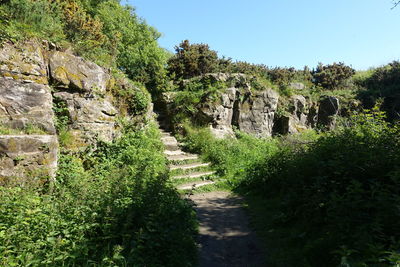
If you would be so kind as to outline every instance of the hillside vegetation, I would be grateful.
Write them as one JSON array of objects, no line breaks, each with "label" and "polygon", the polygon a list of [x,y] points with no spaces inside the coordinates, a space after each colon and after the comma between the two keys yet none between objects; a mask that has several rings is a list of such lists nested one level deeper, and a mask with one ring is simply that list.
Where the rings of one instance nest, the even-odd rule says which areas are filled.
[{"label": "hillside vegetation", "polygon": [[[111,142],[100,142],[81,149],[68,131],[67,107],[55,100],[56,127],[60,145],[59,166],[55,182],[0,187],[0,266],[195,266],[197,224],[192,206],[179,195],[169,182],[168,163],[164,154],[159,132],[155,125],[143,118],[151,103],[149,91],[158,110],[166,112],[165,96],[173,96],[169,106],[171,127],[189,151],[200,153],[204,159],[211,161],[220,178],[215,187],[228,189],[245,196],[253,224],[263,239],[267,252],[269,266],[400,266],[400,135],[398,122],[400,110],[400,65],[398,61],[367,71],[357,71],[343,63],[320,64],[313,69],[306,67],[301,70],[284,67],[270,67],[222,58],[206,44],[192,44],[187,40],[178,45],[174,55],[166,51],[156,43],[161,34],[136,15],[134,8],[122,5],[116,0],[3,0],[0,4],[0,42],[15,44],[28,40],[35,40],[59,51],[71,51],[106,68],[111,74],[113,83],[106,91],[131,120],[119,118],[120,137]],[[324,96],[334,96],[341,100],[342,108],[335,130],[330,131],[316,127],[293,135],[258,138],[236,130],[232,138],[216,139],[210,132],[208,122],[197,118],[201,105],[216,102],[221,91],[236,85],[250,94],[270,89],[280,94],[276,118],[285,117],[291,110],[290,96],[300,94],[312,102]],[[238,80],[221,82],[208,73],[237,74]],[[0,125],[1,134],[21,134]],[[35,128],[24,133],[41,134]]]},{"label": "hillside vegetation", "polygon": [[[169,173],[158,129],[144,117],[150,106],[149,90],[164,86],[166,74],[164,67],[168,54],[156,43],[160,34],[136,15],[133,8],[113,0],[105,1],[11,0],[0,2],[0,42],[8,47],[23,47],[26,41],[44,46],[43,53],[67,51],[72,59],[79,60],[73,54],[98,63],[112,76],[105,92],[86,95],[76,93],[80,88],[72,88],[76,96],[98,105],[115,105],[119,115],[117,122],[119,137],[110,143],[100,141],[87,145],[77,139],[70,130],[71,119],[67,104],[53,95],[54,122],[60,145],[57,174],[53,182],[46,177],[28,179],[22,184],[11,183],[0,186],[0,266],[193,266],[196,258],[195,240],[197,225],[192,207],[184,201],[168,181]],[[33,127],[17,130],[1,125],[0,132],[5,139],[7,135],[38,134],[47,134]],[[53,94],[60,92],[59,84],[48,78]],[[72,95],[65,87],[60,91]],[[25,159],[17,156],[16,163]]]}]

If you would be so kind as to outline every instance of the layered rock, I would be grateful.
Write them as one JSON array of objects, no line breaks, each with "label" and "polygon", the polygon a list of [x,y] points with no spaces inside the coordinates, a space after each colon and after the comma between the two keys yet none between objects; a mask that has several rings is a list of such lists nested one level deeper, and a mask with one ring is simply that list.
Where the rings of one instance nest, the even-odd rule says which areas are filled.
[{"label": "layered rock", "polygon": [[275,113],[277,108],[279,98],[279,94],[271,89],[266,89],[268,90],[254,92],[254,93],[244,98],[244,100],[239,102],[239,106],[237,112],[237,121],[238,129],[242,131],[247,133],[252,134],[258,137],[267,137],[272,135],[274,120]]},{"label": "layered rock", "polygon": [[[26,42],[18,45],[4,44],[0,50],[0,131],[10,133],[9,135],[0,135],[0,183],[22,184],[29,183],[39,177],[49,177],[54,178],[57,165],[58,142],[54,123],[55,117],[53,110],[54,101],[63,101],[67,110],[69,118],[68,128],[73,135],[78,138],[79,146],[91,144],[98,140],[111,141],[117,136],[115,119],[118,112],[112,103],[112,97],[107,94],[106,90],[110,82],[110,75],[104,68],[67,52],[51,51],[36,42]],[[51,93],[55,90],[54,97]]]},{"label": "layered rock", "polygon": [[57,167],[58,143],[57,136],[53,135],[0,135],[0,185],[19,185],[44,183],[48,180],[45,178],[54,178]]},{"label": "layered rock", "polygon": [[235,105],[237,89],[233,87],[234,88],[229,88],[220,93],[220,99],[215,103],[203,103],[199,108],[201,118],[202,116],[210,124],[210,128],[212,132],[217,138],[221,138],[234,135],[232,128],[232,123],[234,112],[234,105]]},{"label": "layered rock", "polygon": [[34,83],[29,83],[7,78],[0,78],[0,124],[4,127],[23,130],[32,126],[42,130],[49,134],[55,134],[56,132],[53,121],[54,114],[52,110],[52,97],[50,87],[46,85]]},{"label": "layered rock", "polygon": [[320,100],[318,114],[318,119],[317,123],[319,126],[327,128],[329,130],[335,127],[336,117],[338,115],[339,111],[339,99],[335,97],[331,96],[326,96]]},{"label": "layered rock", "polygon": [[0,76],[14,78],[12,79],[28,82],[34,82],[40,84],[48,84],[47,75],[47,67],[43,53],[41,48],[39,44],[35,42],[27,42],[19,46],[17,46],[7,43],[3,44],[3,46],[0,50]]},{"label": "layered rock", "polygon": [[77,93],[72,94],[65,92],[54,93],[55,101],[65,101],[68,112],[68,115],[71,123],[69,127],[74,136],[86,143],[92,143],[99,139],[105,141],[112,141],[116,136],[115,124],[116,124],[115,120],[118,113],[117,109],[112,105],[111,101],[108,97],[104,99],[100,99],[97,97],[85,97]]},{"label": "layered rock", "polygon": [[54,81],[58,82],[58,86],[76,90],[82,92],[95,92],[104,93],[106,90],[107,84],[110,79],[110,75],[102,68],[93,62],[87,61],[80,57],[64,52],[57,51],[52,53],[49,59],[50,74]]}]

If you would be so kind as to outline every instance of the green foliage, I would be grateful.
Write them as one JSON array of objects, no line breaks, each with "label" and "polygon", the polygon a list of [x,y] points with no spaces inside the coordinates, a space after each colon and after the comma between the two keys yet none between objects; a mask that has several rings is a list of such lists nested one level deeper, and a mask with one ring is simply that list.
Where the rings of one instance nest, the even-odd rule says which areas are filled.
[{"label": "green foliage", "polygon": [[157,39],[161,36],[154,28],[149,26],[135,15],[133,8],[128,6],[124,7],[120,5],[118,1],[106,1],[98,5],[96,12],[96,16],[103,24],[103,33],[108,37],[107,49],[116,60],[118,68],[124,71],[130,78],[145,84],[151,89],[158,87],[159,91],[165,87],[165,78],[166,74],[164,66],[168,57],[167,52],[158,46]]},{"label": "green foliage", "polygon": [[161,36],[154,28],[147,25],[144,21],[137,17],[132,6],[123,6],[116,0],[95,1],[63,0],[10,0],[0,6],[0,41],[18,41],[33,38],[46,39],[64,47],[71,47],[79,54],[104,66],[122,70],[127,74],[129,78],[145,84],[150,89],[162,89],[167,87],[165,66],[168,54],[165,50],[158,46],[157,39]]},{"label": "green foliage", "polygon": [[229,178],[229,182],[231,185],[235,185],[239,183],[246,173],[249,167],[258,162],[263,161],[274,153],[277,148],[276,143],[271,139],[259,139],[243,133],[237,132],[236,134],[236,138],[220,139],[216,139],[207,128],[194,128],[187,123],[185,126],[185,131],[187,134],[185,138],[185,146],[190,151],[202,154],[205,159],[211,161],[218,174],[226,178]]},{"label": "green foliage", "polygon": [[386,111],[390,120],[394,119],[399,120],[400,104],[400,62],[394,61],[386,65],[375,69],[368,73],[370,74],[356,81],[359,85],[365,88],[364,90],[360,91],[359,96],[363,102],[365,106],[370,108],[382,100],[383,100],[382,109]]},{"label": "green foliage", "polygon": [[43,0],[34,1],[30,0],[11,0],[7,3],[3,4],[2,8],[2,16],[7,18],[6,22],[2,31],[6,33],[2,40],[8,39],[15,40],[21,40],[25,38],[31,38],[35,37],[44,38],[53,41],[62,41],[65,37],[63,30],[64,25],[60,18],[62,12],[58,4]]},{"label": "green foliage", "polygon": [[0,188],[0,266],[190,266],[194,262],[196,251],[194,240],[196,229],[195,217],[192,209],[167,182],[166,160],[162,152],[163,147],[159,139],[159,134],[154,128],[138,132],[131,132],[114,143],[103,143],[98,145],[98,149],[92,152],[88,151],[80,157],[69,154],[61,154],[56,182],[52,192],[39,192],[33,188]]},{"label": "green foliage", "polygon": [[324,65],[320,63],[317,67],[313,72],[313,76],[314,82],[317,85],[329,90],[337,89],[339,87],[343,87],[348,80],[355,74],[355,70],[341,62],[339,63],[335,63],[328,65]]},{"label": "green foliage", "polygon": [[400,237],[397,223],[400,219],[398,209],[400,202],[399,187],[400,183],[399,168],[400,164],[399,127],[390,125],[384,119],[384,115],[375,109],[373,112],[353,116],[346,126],[334,132],[327,133],[314,142],[306,142],[301,147],[299,142],[294,146],[285,145],[274,155],[265,161],[253,165],[240,187],[248,192],[281,199],[279,213],[270,227],[281,229],[292,229],[291,244],[298,251],[297,255],[286,253],[286,259],[292,258],[292,262],[286,264],[290,265],[301,260],[305,263],[299,266],[337,266],[346,261],[352,266],[389,266],[394,263],[390,255],[398,255]]},{"label": "green foliage", "polygon": [[70,123],[69,112],[67,107],[67,103],[58,98],[54,97],[53,102],[53,111],[55,116],[54,119],[54,124],[58,133],[62,132],[62,131],[67,129],[68,124]]},{"label": "green foliage", "polygon": [[400,205],[400,154],[399,125],[393,125],[385,121],[385,115],[377,109],[352,116],[335,131],[319,134],[312,131],[298,135],[283,137],[276,139],[258,139],[238,133],[235,139],[216,140],[207,129],[199,129],[185,125],[187,135],[184,140],[188,150],[199,153],[207,160],[211,161],[218,173],[227,179],[226,183],[242,194],[249,196],[249,208],[259,231],[265,237],[270,259],[271,266],[337,266],[345,264],[352,266],[395,266],[399,265],[400,234],[398,223],[400,216],[398,209]]},{"label": "green foliage", "polygon": [[193,77],[208,73],[217,72],[219,63],[217,53],[209,48],[208,44],[190,44],[188,40],[184,40],[180,45],[175,47],[176,54],[168,60],[168,72],[171,77],[176,80],[183,79],[193,78]]}]

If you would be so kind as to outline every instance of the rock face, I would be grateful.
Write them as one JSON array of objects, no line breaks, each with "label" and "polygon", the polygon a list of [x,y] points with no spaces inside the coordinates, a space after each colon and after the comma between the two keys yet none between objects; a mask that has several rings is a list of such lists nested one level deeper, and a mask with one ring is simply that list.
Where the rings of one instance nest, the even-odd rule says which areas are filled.
[{"label": "rock face", "polygon": [[72,94],[66,92],[54,93],[55,101],[64,101],[68,110],[68,115],[71,123],[69,127],[73,132],[75,136],[87,143],[95,142],[96,139],[100,139],[106,141],[111,141],[116,137],[115,124],[116,115],[119,113],[112,104],[110,99],[99,99],[98,97],[86,98],[76,93]]},{"label": "rock face", "polygon": [[110,78],[110,76],[106,73],[104,69],[94,63],[85,60],[81,58],[68,53],[56,51],[50,56],[49,63],[51,77],[61,85],[58,86],[63,86],[83,92],[91,92],[95,91],[103,93],[106,91],[107,84]]},{"label": "rock face", "polygon": [[34,83],[26,83],[12,79],[0,78],[0,123],[4,126],[15,129],[25,129],[31,126],[36,127],[50,134],[55,134],[56,132],[53,121],[52,100],[52,96],[50,92],[50,88],[46,85]]},{"label": "rock face", "polygon": [[22,185],[34,183],[42,183],[46,182],[46,178],[54,178],[57,167],[58,141],[56,135],[0,135],[0,185],[9,184]]},{"label": "rock face", "polygon": [[214,135],[218,138],[223,138],[227,136],[233,136],[232,123],[234,112],[234,106],[236,99],[236,88],[229,88],[220,94],[220,101],[217,103],[205,103],[200,107],[201,117],[205,118],[210,124],[210,128]]},{"label": "rock face", "polygon": [[264,91],[256,92],[252,94],[245,90],[233,87],[222,91],[219,98],[216,102],[206,102],[199,107],[201,117],[205,118],[204,120],[210,124],[210,128],[212,132],[217,138],[221,138],[229,136],[233,136],[233,131],[232,126],[236,126],[241,131],[261,137],[271,136],[272,132],[274,117],[278,102],[279,96],[275,91],[268,89]]},{"label": "rock face", "polygon": [[320,126],[325,127],[328,129],[332,129],[335,125],[336,119],[336,115],[338,115],[339,109],[339,99],[335,97],[330,96],[326,96],[321,100],[319,104],[318,119],[317,124]]},{"label": "rock face", "polygon": [[313,118],[308,116],[309,112],[310,102],[303,96],[299,95],[295,95],[290,97],[289,101],[289,107],[288,114],[282,115],[278,118],[276,118],[274,128],[274,132],[280,134],[292,134],[300,132],[305,130],[311,127],[311,121],[309,120]]},{"label": "rock face", "polygon": [[[288,98],[281,100],[279,95],[276,91],[269,89],[260,90],[259,86],[255,89],[251,88],[252,78],[242,74],[236,74],[217,73],[213,74],[206,74],[200,77],[194,78],[193,82],[200,83],[206,83],[221,85],[217,82],[224,84],[228,88],[218,90],[217,95],[213,94],[203,96],[201,103],[196,106],[197,113],[193,114],[198,122],[209,125],[211,131],[215,137],[220,138],[234,136],[234,128],[257,137],[268,137],[273,135],[286,134],[295,134],[318,126],[327,129],[332,129],[335,125],[335,117],[339,112],[339,102],[338,98],[326,96],[319,101],[312,101],[309,97],[305,97],[301,95],[294,95]],[[173,116],[174,100],[178,92],[169,92],[164,94],[163,102],[168,113]],[[289,86],[294,90],[303,90],[306,86],[301,83],[293,83]],[[183,82],[190,83],[191,79]]]},{"label": "rock face", "polygon": [[55,124],[56,115],[53,111],[54,105],[60,102],[64,102],[64,106],[69,117],[68,129],[74,137],[78,137],[79,147],[94,143],[99,139],[106,141],[112,141],[117,135],[115,120],[118,112],[114,106],[112,97],[107,92],[107,87],[110,83],[110,76],[105,69],[70,53],[50,50],[49,46],[43,46],[35,42],[26,42],[18,45],[4,44],[0,49],[0,133],[11,133],[7,135],[0,135],[0,185],[7,184],[23,185],[44,177],[56,178],[58,143]]},{"label": "rock face", "polygon": [[295,83],[290,83],[289,88],[293,90],[303,90],[305,89],[305,85],[302,83],[297,82]]},{"label": "rock face", "polygon": [[272,134],[275,112],[277,108],[279,97],[278,93],[268,88],[267,90],[255,93],[249,96],[239,103],[239,108],[237,112],[237,116],[238,120],[237,123],[239,130],[247,133],[252,134],[258,137],[264,137],[271,136]]},{"label": "rock face", "polygon": [[27,42],[17,47],[11,44],[6,43],[0,50],[0,76],[6,77],[10,77],[16,80],[20,80],[30,82],[34,82],[40,84],[48,84],[47,75],[47,67],[40,45],[34,42]]}]

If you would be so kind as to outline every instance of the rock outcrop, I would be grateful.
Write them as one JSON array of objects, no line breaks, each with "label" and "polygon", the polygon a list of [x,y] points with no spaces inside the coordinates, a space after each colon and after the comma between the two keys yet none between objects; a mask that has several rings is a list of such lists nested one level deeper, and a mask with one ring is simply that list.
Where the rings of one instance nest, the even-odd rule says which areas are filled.
[{"label": "rock outcrop", "polygon": [[234,105],[235,105],[237,89],[233,87],[234,88],[229,88],[220,93],[220,99],[215,103],[211,103],[207,102],[202,104],[199,108],[200,113],[199,115],[206,121],[210,124],[210,128],[213,133],[216,137],[221,138],[234,135],[232,128],[232,123],[234,112]]},{"label": "rock outcrop", "polygon": [[0,135],[0,185],[8,184],[9,185],[18,185],[33,184],[35,185],[47,182],[47,178],[54,178],[57,167],[58,143],[57,136],[53,135]]},{"label": "rock outcrop", "polygon": [[[253,94],[249,94],[245,95],[243,102],[239,100],[239,107],[237,111],[233,111],[237,113],[237,121],[238,129],[242,131],[253,135],[259,137],[267,137],[272,135],[273,126],[274,122],[274,118],[278,103],[279,98],[279,94],[271,89],[266,89],[268,90],[254,92]],[[232,123],[236,124],[235,122]]]},{"label": "rock outcrop", "polygon": [[57,51],[50,54],[49,62],[50,76],[58,92],[53,94],[57,101],[64,101],[70,121],[68,127],[73,135],[82,142],[88,144],[96,142],[96,140],[111,141],[117,136],[115,119],[118,113],[117,109],[113,106],[111,97],[105,93],[110,80],[110,76],[105,69],[92,62],[87,61],[82,58],[69,53]]},{"label": "rock outcrop", "polygon": [[33,82],[39,84],[48,84],[47,73],[47,67],[41,46],[35,42],[27,42],[22,45],[18,46],[8,43],[4,44],[0,51],[0,76],[14,78],[12,79],[28,82]]},{"label": "rock outcrop", "polygon": [[52,98],[50,87],[46,85],[35,83],[28,83],[10,78],[0,78],[0,124],[4,127],[23,130],[29,127],[35,127],[49,134],[56,134],[56,132],[53,121]]},{"label": "rock outcrop", "polygon": [[212,132],[217,138],[221,138],[229,136],[233,136],[233,132],[232,125],[242,131],[260,137],[271,136],[272,132],[274,117],[278,102],[279,96],[275,91],[269,89],[252,93],[245,89],[233,87],[221,91],[218,100],[213,102],[208,102],[202,103],[199,107],[200,117],[209,124]]},{"label": "rock outcrop", "polygon": [[328,129],[332,129],[335,125],[336,119],[336,115],[338,115],[339,109],[339,99],[335,97],[331,96],[327,96],[323,98],[322,98],[319,104],[318,117],[318,119],[317,124],[322,127],[324,127]]},{"label": "rock outcrop", "polygon": [[57,51],[52,53],[49,59],[49,64],[50,74],[53,80],[57,82],[58,87],[64,87],[82,92],[95,92],[104,93],[106,90],[107,84],[110,79],[110,75],[102,68],[93,62],[87,61],[80,57],[64,52]]},{"label": "rock outcrop", "polygon": [[58,144],[55,122],[57,114],[53,113],[54,103],[64,102],[69,119],[67,130],[79,141],[79,147],[94,143],[98,140],[111,141],[118,135],[116,128],[116,117],[119,113],[117,108],[113,105],[113,98],[107,90],[111,79],[108,71],[97,65],[71,53],[52,50],[47,46],[32,41],[19,44],[4,44],[0,49],[0,184],[10,183],[24,185],[40,177],[56,178]]},{"label": "rock outcrop", "polygon": [[[277,92],[269,88],[260,88],[259,84],[254,88],[250,87],[255,81],[243,74],[236,74],[216,73],[214,74],[207,74],[200,77],[194,78],[193,82],[200,83],[211,84],[215,86],[225,85],[227,89],[222,89],[204,96],[201,102],[196,107],[197,113],[192,113],[196,120],[209,126],[211,131],[215,137],[222,138],[230,136],[234,136],[234,128],[257,137],[267,137],[280,134],[293,134],[317,127],[328,129],[332,129],[335,125],[335,118],[339,112],[339,98],[327,96],[323,97],[318,101],[312,100],[308,97],[298,94],[290,97],[280,97]],[[174,99],[179,92],[169,92],[164,94],[163,100],[164,106],[169,114],[173,117]],[[292,83],[289,88],[299,91],[305,89],[305,85],[301,83]],[[185,86],[193,80],[185,80],[183,85]]]},{"label": "rock outcrop", "polygon": [[118,113],[117,109],[112,104],[110,98],[100,99],[98,97],[86,98],[76,93],[73,94],[65,92],[59,92],[54,94],[55,100],[58,101],[64,101],[67,107],[69,119],[71,123],[68,127],[69,127],[74,135],[75,136],[87,143],[92,143],[99,139],[106,141],[112,141],[116,136],[116,124],[115,120]]}]

